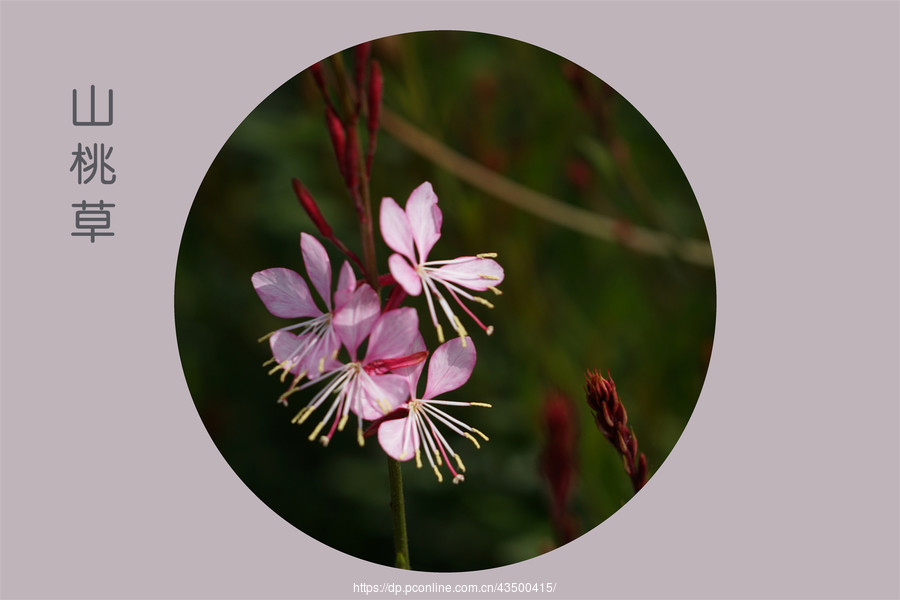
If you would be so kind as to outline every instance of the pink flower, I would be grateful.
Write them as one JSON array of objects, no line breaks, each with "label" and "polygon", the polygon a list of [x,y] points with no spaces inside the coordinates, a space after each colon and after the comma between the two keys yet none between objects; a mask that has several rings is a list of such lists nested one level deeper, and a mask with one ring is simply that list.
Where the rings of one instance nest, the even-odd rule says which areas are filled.
[{"label": "pink flower", "polygon": [[[270,313],[280,318],[304,320],[269,333],[259,340],[269,339],[274,361],[278,364],[271,372],[283,371],[282,381],[289,372],[295,375],[294,384],[305,376],[314,379],[321,373],[335,366],[335,356],[340,347],[340,341],[333,325],[334,316],[348,300],[356,287],[356,280],[351,266],[346,261],[340,272],[333,305],[330,292],[332,275],[329,257],[321,243],[311,235],[301,233],[301,250],[308,277],[326,306],[325,312],[317,306],[303,277],[289,268],[271,268],[253,274],[251,280],[256,292]],[[290,332],[299,329],[298,335]]]},{"label": "pink flower", "polygon": [[[335,432],[343,430],[351,412],[357,416],[357,441],[363,446],[362,420],[375,420],[391,411],[408,399],[408,388],[404,377],[389,371],[420,363],[425,359],[426,353],[412,350],[414,338],[418,336],[418,317],[414,309],[407,307],[380,314],[377,293],[364,283],[334,315],[333,324],[338,336],[350,354],[351,362],[339,363],[318,379],[299,386],[293,385],[283,398],[322,380],[326,382],[305,407],[298,412],[291,422],[301,424],[320,406],[330,398],[332,404],[309,436],[310,441],[315,440],[331,419],[331,425],[326,434],[319,438],[324,445],[328,444]],[[364,360],[357,360],[359,344],[368,337],[368,343]]]},{"label": "pink flower", "polygon": [[443,330],[438,322],[435,306],[436,301],[462,340],[466,338],[467,332],[439,288],[438,283],[464,311],[490,336],[494,327],[485,326],[460,299],[460,297],[492,307],[491,303],[485,299],[466,292],[463,288],[476,291],[492,290],[495,294],[501,294],[497,287],[505,277],[502,267],[493,259],[497,254],[491,253],[465,256],[450,260],[427,261],[428,254],[441,235],[442,214],[437,205],[438,200],[430,183],[426,182],[411,192],[404,211],[392,198],[383,198],[380,211],[380,228],[386,244],[397,253],[390,256],[388,261],[391,274],[409,295],[417,296],[424,290],[430,314],[440,342],[444,342]]},{"label": "pink flower", "polygon": [[[480,447],[479,443],[472,433],[489,440],[484,434],[440,409],[439,405],[491,407],[487,403],[440,400],[438,396],[458,388],[469,379],[476,361],[476,353],[474,345],[461,338],[444,343],[436,349],[429,363],[428,380],[424,394],[420,398],[415,391],[423,368],[423,363],[403,369],[406,373],[410,399],[405,405],[407,416],[380,422],[378,429],[379,443],[388,455],[400,461],[405,461],[414,457],[418,468],[422,466],[422,450],[440,482],[443,478],[438,467],[446,463],[455,483],[462,481],[465,468],[460,458],[437,426],[438,422]],[[419,334],[414,350],[424,349],[424,342]],[[454,459],[457,469],[450,461],[450,455]]]}]

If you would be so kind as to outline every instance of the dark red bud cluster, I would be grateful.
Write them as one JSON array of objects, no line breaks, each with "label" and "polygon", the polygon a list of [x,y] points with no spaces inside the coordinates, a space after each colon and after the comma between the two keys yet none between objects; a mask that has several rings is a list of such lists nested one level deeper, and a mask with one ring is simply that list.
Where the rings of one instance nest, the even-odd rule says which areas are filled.
[{"label": "dark red bud cluster", "polygon": [[588,370],[585,376],[586,382],[585,386],[587,402],[593,412],[595,423],[598,429],[622,456],[624,469],[631,480],[636,493],[647,482],[647,463],[645,455],[638,452],[638,443],[633,428],[627,427],[628,417],[624,405],[620,402],[613,378],[606,379],[597,371]]},{"label": "dark red bud cluster", "polygon": [[[367,185],[374,153],[379,121],[383,83],[381,71],[377,62],[371,59],[371,43],[363,43],[354,48],[354,69],[352,77],[345,74],[342,66],[337,67],[333,74],[337,79],[337,102],[333,102],[326,83],[325,64],[320,62],[309,68],[325,103],[325,118],[330,138],[336,157],[339,171],[352,198],[360,219],[365,220],[369,218],[365,205],[362,188]],[[364,149],[360,143],[360,134],[357,130],[361,117],[365,118],[367,145]],[[366,152],[363,163],[362,150]]]},{"label": "dark red bud cluster", "polygon": [[[372,214],[369,193],[369,179],[379,123],[383,86],[381,70],[377,62],[372,60],[372,43],[363,43],[354,48],[354,68],[352,73],[345,69],[343,59],[338,55],[331,60],[316,63],[309,68],[315,84],[324,102],[326,125],[341,177],[353,202],[362,231],[368,231],[371,239]],[[354,262],[359,266],[365,278],[374,288],[378,285],[374,247],[364,239],[364,247],[368,249],[366,265],[339,240],[333,234],[307,191],[295,179],[294,188],[302,205],[321,232]],[[391,298],[398,303],[403,299],[399,292]],[[362,139],[363,134],[367,136],[365,148]],[[359,133],[364,126],[366,131]]]}]

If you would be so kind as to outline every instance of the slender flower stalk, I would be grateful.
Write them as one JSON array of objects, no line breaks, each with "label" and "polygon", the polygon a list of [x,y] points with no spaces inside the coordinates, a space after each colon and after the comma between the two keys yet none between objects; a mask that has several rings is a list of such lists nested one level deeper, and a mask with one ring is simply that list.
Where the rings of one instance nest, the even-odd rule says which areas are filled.
[{"label": "slender flower stalk", "polygon": [[[350,89],[351,83],[345,72],[342,58],[339,53],[331,61],[336,75],[338,92],[346,116],[342,123],[345,140],[342,152],[337,152],[341,172],[357,211],[363,252],[362,271],[367,282],[377,293],[381,287],[377,274],[377,263],[369,185],[369,176],[379,120],[378,116],[381,97],[381,80],[380,71],[370,58],[371,45],[365,44],[356,49],[355,91],[352,99]],[[389,457],[389,479],[391,494],[391,509],[396,555],[396,567],[408,569],[410,564],[406,530],[405,507],[400,466],[394,459]],[[359,160],[361,150],[356,132],[357,120],[364,105],[368,110],[368,145],[365,160]],[[327,106],[333,109],[320,67],[312,72]],[[369,98],[364,102],[364,65],[369,62]],[[399,301],[391,307],[399,305]]]},{"label": "slender flower stalk", "polygon": [[[476,350],[458,314],[460,309],[489,335],[494,331],[469,309],[471,302],[494,308],[491,302],[471,292],[491,291],[499,296],[504,273],[493,252],[444,260],[428,260],[429,253],[441,235],[442,214],[430,183],[425,182],[412,192],[403,210],[390,198],[383,198],[380,209],[380,230],[387,245],[396,252],[387,260],[391,273],[378,276],[369,180],[381,117],[383,79],[379,65],[371,57],[370,43],[356,47],[352,73],[346,68],[340,54],[309,69],[324,101],[325,122],[339,170],[357,215],[362,250],[360,259],[335,235],[309,191],[294,178],[293,191],[320,234],[346,255],[334,293],[330,260],[322,244],[308,233],[301,234],[301,248],[307,278],[288,268],[265,269],[252,275],[253,287],[270,313],[281,318],[299,320],[267,334],[272,353],[270,374],[280,373],[282,381],[293,375],[287,390],[278,399],[285,404],[296,392],[319,386],[291,421],[301,425],[317,413],[322,417],[307,436],[326,445],[356,415],[356,440],[363,446],[365,437],[376,434],[387,457],[397,567],[410,568],[400,461],[415,460],[418,468],[428,461],[439,481],[443,481],[442,467],[446,466],[454,483],[464,481],[465,466],[448,439],[448,431],[471,441],[477,447],[489,437],[447,411],[447,407],[472,406],[490,407],[488,403],[446,400],[439,397],[467,382],[476,362]],[[427,354],[415,309],[401,306],[407,295],[423,295],[441,344],[430,358],[426,390],[419,396],[417,388]],[[446,343],[438,313],[447,319],[459,337]],[[392,289],[383,305],[379,296],[382,285]],[[365,282],[358,281],[350,262],[356,265]],[[315,301],[309,285],[315,289],[322,303]],[[372,423],[364,432],[364,420]]]}]

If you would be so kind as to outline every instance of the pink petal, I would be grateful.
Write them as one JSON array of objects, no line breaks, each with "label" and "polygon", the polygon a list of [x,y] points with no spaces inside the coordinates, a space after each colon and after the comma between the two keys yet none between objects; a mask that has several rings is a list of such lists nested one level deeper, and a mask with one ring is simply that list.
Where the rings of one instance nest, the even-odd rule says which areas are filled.
[{"label": "pink petal", "polygon": [[257,293],[269,312],[278,317],[285,318],[296,318],[318,316],[322,314],[314,302],[304,279],[297,273],[292,270],[284,268],[271,268],[253,274],[251,281]]},{"label": "pink petal", "polygon": [[445,280],[476,291],[484,291],[491,287],[495,287],[502,283],[504,276],[504,270],[495,260],[472,257],[470,260],[446,265],[430,273],[433,277]]},{"label": "pink petal", "polygon": [[[284,331],[278,331],[271,336],[269,340],[272,353],[276,363],[280,364],[294,357],[308,345],[312,341],[309,334],[298,336],[292,333]],[[288,371],[294,374],[298,374],[302,371],[298,360]]]},{"label": "pink petal", "polygon": [[357,350],[360,344],[369,334],[380,312],[380,308],[377,293],[367,284],[362,284],[341,308],[334,313],[332,325],[343,343],[351,354],[352,360],[356,360]]},{"label": "pink petal", "polygon": [[352,295],[356,288],[356,278],[352,267],[348,261],[344,261],[339,274],[338,284],[334,294],[334,308],[338,309],[346,303]]},{"label": "pink petal", "polygon": [[413,243],[413,236],[407,215],[392,198],[387,197],[382,200],[379,223],[383,239],[388,246],[395,251],[407,257],[411,262],[415,262]]},{"label": "pink petal", "polygon": [[[395,369],[393,373],[401,375],[406,379],[408,386],[410,395],[416,397],[418,383],[425,364],[426,362],[422,361],[412,366]],[[416,332],[413,343],[410,348],[410,354],[421,352],[426,350],[426,346],[420,333]]]},{"label": "pink petal", "polygon": [[[309,333],[298,336],[286,331],[280,331],[273,334],[269,340],[274,359],[279,364],[289,360],[295,364],[288,371],[296,375],[305,372],[309,379],[313,379],[342,365],[331,357],[339,346],[340,342],[335,333],[330,330],[323,336],[319,338]],[[320,365],[324,368],[319,370]]]},{"label": "pink petal", "polygon": [[386,453],[393,458],[400,461],[405,461],[415,457],[415,453],[419,446],[419,436],[412,419],[408,417],[406,418],[393,420],[382,423],[378,431],[378,439],[381,446]]},{"label": "pink petal", "polygon": [[363,385],[353,411],[365,420],[375,420],[391,412],[409,399],[409,390],[405,377],[394,374],[368,376],[372,385]]},{"label": "pink petal", "polygon": [[457,389],[468,380],[474,368],[476,360],[476,351],[471,339],[466,337],[464,347],[462,338],[455,338],[441,345],[434,352],[429,363],[428,378],[424,399],[434,399],[446,392]]},{"label": "pink petal", "polygon": [[422,283],[418,274],[402,256],[398,254],[392,254],[388,260],[390,271],[395,280],[402,286],[406,293],[412,296],[416,296],[420,294],[422,290]]},{"label": "pink petal", "polygon": [[304,232],[301,236],[301,249],[308,276],[326,305],[329,313],[331,309],[331,271],[330,260],[324,246],[314,237]]},{"label": "pink petal", "polygon": [[405,356],[415,352],[412,348],[418,333],[418,317],[415,310],[409,306],[389,311],[380,316],[374,326],[369,339],[366,355],[363,364],[379,359]]},{"label": "pink petal", "polygon": [[341,362],[334,358],[337,350],[339,350],[341,342],[333,328],[328,328],[323,335],[315,341],[306,356],[304,362],[303,367],[307,372],[307,377],[311,380],[330,372],[342,366]]},{"label": "pink petal", "polygon": [[414,240],[419,252],[420,262],[425,262],[429,253],[441,235],[442,214],[437,205],[438,199],[429,182],[424,182],[411,193],[406,205],[406,212]]}]

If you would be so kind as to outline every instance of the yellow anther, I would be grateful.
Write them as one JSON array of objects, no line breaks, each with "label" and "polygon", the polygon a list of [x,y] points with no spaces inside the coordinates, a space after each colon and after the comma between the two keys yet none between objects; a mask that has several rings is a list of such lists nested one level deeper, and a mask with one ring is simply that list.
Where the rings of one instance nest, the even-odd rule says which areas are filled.
[{"label": "yellow anther", "polygon": [[467,470],[466,469],[459,455],[454,453],[454,457],[457,463],[459,470],[464,472]]},{"label": "yellow anther", "polygon": [[383,414],[387,414],[391,409],[390,405],[387,403],[386,399],[382,398],[378,398],[377,401],[380,406],[382,410]]},{"label": "yellow anther", "polygon": [[473,427],[472,430],[473,431],[483,438],[485,441],[489,441],[489,438],[483,433],[477,429]]},{"label": "yellow anther", "polygon": [[362,429],[358,429],[357,432],[357,440],[360,447],[364,447],[364,438]]},{"label": "yellow anther", "polygon": [[437,334],[439,342],[440,343],[444,343],[445,340],[442,328],[440,324],[437,324],[436,327]]},{"label": "yellow anther", "polygon": [[461,482],[465,479],[463,475],[462,474],[457,474],[454,478],[452,483],[457,484]]},{"label": "yellow anther", "polygon": [[492,405],[488,403],[476,402],[470,402],[469,404],[470,406],[485,407],[490,408],[493,406]]},{"label": "yellow anther", "polygon": [[[289,365],[293,364],[289,361],[283,361],[271,369],[267,374],[272,375],[278,371],[282,369],[285,369],[285,364]],[[284,380],[284,376],[282,376],[282,381]]]},{"label": "yellow anther", "polygon": [[455,329],[459,335],[462,340],[462,346],[466,348],[466,344],[465,337],[468,335],[466,331],[459,318],[455,315],[453,315],[455,325]]},{"label": "yellow anther", "polygon": [[500,277],[491,275],[483,274],[477,274],[477,276],[483,279],[495,281],[500,281],[501,279]]},{"label": "yellow anther", "polygon": [[481,253],[476,255],[477,258],[497,258],[498,254],[495,252],[490,252],[488,253]]},{"label": "yellow anther", "polygon": [[340,348],[337,348],[332,354],[332,358],[333,360],[336,359],[339,353]]},{"label": "yellow anther", "polygon": [[488,289],[494,293],[496,295],[502,295],[502,291],[497,288],[492,286],[488,286],[487,290]]},{"label": "yellow anther", "polygon": [[493,304],[487,300],[481,297],[476,296],[472,296],[475,301],[492,309],[495,308]]},{"label": "yellow anther", "polygon": [[421,454],[419,448],[417,448],[415,452],[415,457],[417,469],[422,467]]},{"label": "yellow anther", "polygon": [[311,408],[307,406],[300,410],[297,414],[292,420],[292,423],[297,424],[302,424],[309,416],[313,412]]},{"label": "yellow anther", "polygon": [[287,405],[287,398],[291,395],[300,389],[292,387],[287,390],[279,397],[278,402]]},{"label": "yellow anther", "polygon": [[320,373],[324,371],[324,369],[325,357],[321,357],[319,363],[318,368]]},{"label": "yellow anther", "polygon": [[464,432],[464,436],[472,442],[476,447],[476,448],[480,449],[480,445],[478,441],[470,434],[466,432],[465,434]]},{"label": "yellow anther", "polygon": [[440,484],[443,480],[443,478],[437,466],[433,465],[432,466],[434,471],[439,482]]},{"label": "yellow anther", "polygon": [[311,441],[314,441],[325,425],[325,421],[323,420],[318,424],[308,438],[310,442]]},{"label": "yellow anther", "polygon": [[258,339],[258,343],[262,342],[266,340],[276,333],[273,331]]},{"label": "yellow anther", "polygon": [[442,460],[439,454],[435,454],[435,461],[437,466],[442,466],[443,464]]},{"label": "yellow anther", "polygon": [[262,366],[264,366],[264,367],[274,363],[276,359],[273,357],[263,363]]},{"label": "yellow anther", "polygon": [[338,426],[337,430],[342,432],[348,420],[349,416],[350,415],[344,415],[341,419]]}]

